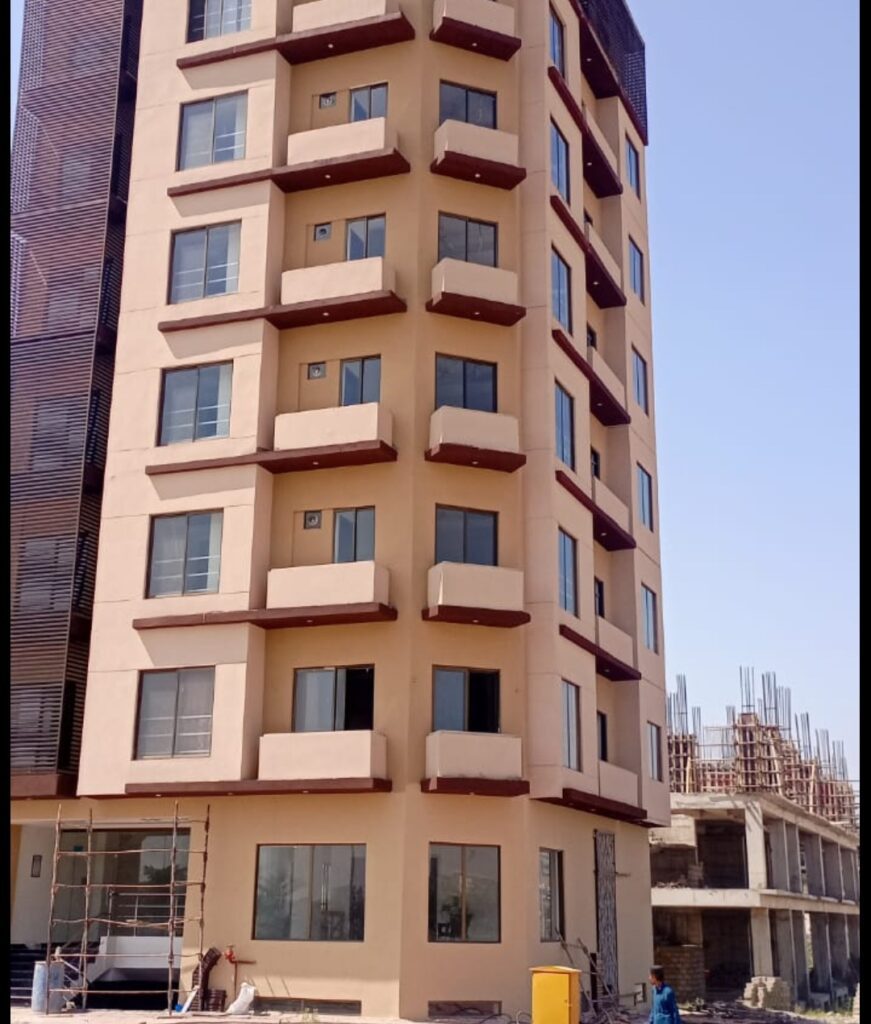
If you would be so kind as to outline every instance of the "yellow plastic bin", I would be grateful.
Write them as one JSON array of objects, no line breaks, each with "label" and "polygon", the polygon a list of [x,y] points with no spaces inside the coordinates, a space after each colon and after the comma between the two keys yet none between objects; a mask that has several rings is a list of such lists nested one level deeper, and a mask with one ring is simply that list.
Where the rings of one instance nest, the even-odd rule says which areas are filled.
[{"label": "yellow plastic bin", "polygon": [[580,1020],[580,970],[561,966],[543,966],[531,968],[532,980],[532,1024],[577,1024]]}]

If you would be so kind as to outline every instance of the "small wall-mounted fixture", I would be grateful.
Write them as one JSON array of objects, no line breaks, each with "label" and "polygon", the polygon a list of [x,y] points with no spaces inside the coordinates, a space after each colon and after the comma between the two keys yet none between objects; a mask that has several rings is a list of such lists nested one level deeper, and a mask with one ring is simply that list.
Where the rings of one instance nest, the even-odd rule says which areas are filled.
[{"label": "small wall-mounted fixture", "polygon": [[38,854],[32,855],[30,874],[30,878],[37,878],[41,877],[42,861],[42,855]]},{"label": "small wall-mounted fixture", "polygon": [[333,92],[320,94],[319,99],[319,105],[320,109],[332,108],[336,106],[337,98],[337,94]]},{"label": "small wall-mounted fixture", "polygon": [[304,514],[304,529],[321,529],[322,515],[321,511],[306,511]]},{"label": "small wall-mounted fixture", "polygon": [[313,234],[314,241],[321,241],[330,239],[331,235],[331,223],[315,224]]},{"label": "small wall-mounted fixture", "polygon": [[307,371],[307,378],[310,380],[318,380],[326,378],[326,362],[317,362],[308,364]]}]

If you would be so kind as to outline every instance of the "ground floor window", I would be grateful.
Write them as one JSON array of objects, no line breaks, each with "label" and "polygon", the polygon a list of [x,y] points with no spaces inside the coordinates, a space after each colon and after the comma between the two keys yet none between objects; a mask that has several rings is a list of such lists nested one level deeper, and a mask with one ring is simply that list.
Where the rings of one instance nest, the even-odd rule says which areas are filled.
[{"label": "ground floor window", "polygon": [[500,849],[496,846],[480,846],[445,844],[430,844],[429,901],[429,941],[462,942],[500,942]]},{"label": "ground floor window", "polygon": [[364,935],[366,845],[299,845],[285,846],[265,845],[258,848],[254,938],[268,940],[327,941],[363,941]]}]

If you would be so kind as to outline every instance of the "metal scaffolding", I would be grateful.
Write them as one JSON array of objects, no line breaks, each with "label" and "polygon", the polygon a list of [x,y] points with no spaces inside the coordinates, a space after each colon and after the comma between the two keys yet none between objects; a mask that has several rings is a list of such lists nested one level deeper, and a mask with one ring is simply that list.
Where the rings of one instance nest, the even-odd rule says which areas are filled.
[{"label": "metal scaffolding", "polygon": [[[51,1013],[51,995],[61,993],[68,999],[81,996],[81,1009],[87,1009],[89,989],[88,966],[99,958],[103,962],[115,959],[159,959],[167,962],[167,1013],[173,1015],[176,965],[184,959],[194,959],[194,997],[203,1003],[205,972],[201,968],[204,961],[204,910],[210,824],[210,806],[206,807],[205,818],[180,817],[176,801],[171,819],[141,819],[137,824],[171,827],[171,844],[168,850],[164,847],[109,850],[95,849],[94,842],[94,828],[93,811],[89,810],[87,819],[63,819],[59,804],[56,820],[46,953],[46,1013]],[[94,866],[98,858],[140,856],[144,852],[168,853],[169,859],[169,880],[121,885],[94,881]],[[113,929],[122,929],[132,935],[159,935],[165,931],[167,938],[167,953],[113,953],[107,944],[103,951],[95,950],[91,937],[93,926],[97,929],[98,938],[110,936]],[[58,896],[65,891],[80,893],[81,916],[57,917]],[[60,881],[60,864],[66,858],[81,858],[84,862],[84,880],[80,882]],[[175,939],[183,936],[186,925],[195,925],[198,933],[198,953],[175,952]],[[181,848],[179,838],[193,825],[203,825],[202,849]],[[85,850],[62,850],[62,833],[73,830],[85,832]],[[61,946],[52,947],[57,925],[82,929],[79,938],[68,940]],[[150,989],[111,989],[113,996],[153,996],[156,990]],[[64,985],[52,987],[51,964],[63,963]],[[94,895],[108,889],[108,907],[102,912],[103,900],[94,908]],[[201,857],[199,877],[191,877],[191,859]],[[191,890],[198,894],[196,913],[192,915],[188,895]],[[185,856],[185,869],[180,871],[180,852]]]},{"label": "metal scaffolding", "polygon": [[830,742],[828,730],[815,730],[812,746],[809,715],[792,716],[790,689],[778,684],[774,672],[761,674],[761,695],[757,697],[755,672],[747,667],[740,670],[741,711],[726,707],[726,725],[703,726],[700,707],[692,707],[689,721],[685,675],[677,675],[676,690],[667,696],[667,712],[670,791],[674,793],[772,793],[785,797],[805,810],[852,831],[859,831],[859,792],[849,777],[843,742]]}]

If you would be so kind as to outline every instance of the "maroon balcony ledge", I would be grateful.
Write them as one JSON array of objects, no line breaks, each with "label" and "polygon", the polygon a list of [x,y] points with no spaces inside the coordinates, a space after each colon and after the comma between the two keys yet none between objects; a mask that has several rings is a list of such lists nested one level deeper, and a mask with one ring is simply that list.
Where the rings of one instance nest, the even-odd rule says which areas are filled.
[{"label": "maroon balcony ledge", "polygon": [[[174,795],[195,796],[342,794],[386,793],[392,790],[392,780],[375,778],[348,778],[338,779],[251,780],[218,781],[214,782],[130,783],[125,785],[125,796],[170,796]],[[104,796],[117,798],[117,794],[107,794]]]},{"label": "maroon balcony ledge", "polygon": [[607,652],[597,644],[578,633],[562,622],[559,626],[559,635],[584,650],[594,655],[596,663],[596,673],[614,681],[637,681],[641,679],[641,673],[633,667],[623,662]]},{"label": "maroon balcony ledge", "polygon": [[403,174],[410,172],[410,164],[396,148],[369,153],[338,157],[333,159],[263,170],[187,183],[169,187],[166,194],[171,198],[175,198],[266,181],[271,181],[286,194],[316,188]]},{"label": "maroon balcony ledge", "polygon": [[484,184],[510,191],[526,178],[526,169],[515,165],[491,160],[469,154],[447,151],[440,160],[434,160],[430,166],[431,173],[480,184]]},{"label": "maroon balcony ledge", "polygon": [[501,628],[513,628],[528,623],[531,619],[530,613],[518,610],[507,610],[478,607],[447,605],[440,605],[422,610],[422,620],[430,622],[445,622],[457,624],[486,626]]},{"label": "maroon balcony ledge", "polygon": [[75,796],[77,777],[75,773],[48,772],[19,772],[12,768],[10,779],[10,799],[49,799]]},{"label": "maroon balcony ledge", "polygon": [[539,798],[543,802],[550,803],[614,819],[641,825],[646,823],[647,813],[644,808],[592,794],[571,788],[563,788],[561,797]]},{"label": "maroon balcony ledge", "polygon": [[624,407],[608,388],[561,329],[556,328],[551,332],[554,340],[579,370],[587,377],[590,387],[590,410],[604,426],[624,425],[631,422],[631,417]]},{"label": "maroon balcony ledge", "polygon": [[554,65],[548,67],[548,76],[572,119],[581,132],[583,141],[583,171],[585,179],[596,196],[602,198],[618,195],[623,192],[623,186],[616,169],[599,144],[592,131],[585,113],[575,99],[563,77]]},{"label": "maroon balcony ledge", "polygon": [[430,38],[435,41],[506,61],[510,59],[523,44],[520,38],[491,30],[475,24],[444,16],[439,27],[430,33]]},{"label": "maroon balcony ledge", "polygon": [[554,193],[550,197],[551,206],[584,254],[586,265],[586,291],[601,309],[627,305],[627,299],[620,286],[610,274],[581,227],[574,218],[566,204],[558,194]]},{"label": "maroon balcony ledge", "polygon": [[563,470],[557,470],[555,475],[558,483],[566,490],[581,504],[592,513],[594,540],[609,551],[634,549],[637,545],[635,538],[597,505],[592,498],[585,494],[571,478]]},{"label": "maroon balcony ledge", "polygon": [[441,443],[423,453],[426,461],[489,469],[509,473],[514,472],[526,464],[526,456],[522,453],[480,448],[467,445],[451,443]]},{"label": "maroon balcony ledge", "polygon": [[407,308],[406,303],[392,291],[376,291],[370,293],[295,303],[288,305],[275,305],[225,313],[182,318],[158,322],[158,330],[164,333],[263,319],[280,330],[404,312]]},{"label": "maroon balcony ledge", "polygon": [[512,326],[526,315],[525,307],[474,296],[455,293],[444,292],[438,301],[428,300],[425,305],[426,311],[435,313],[504,326]]},{"label": "maroon balcony ledge", "polygon": [[529,794],[530,786],[528,780],[514,779],[495,779],[460,777],[441,777],[422,779],[420,784],[421,792],[429,794],[464,795],[496,797],[510,797]]},{"label": "maroon balcony ledge", "polygon": [[303,607],[221,611],[146,617],[133,619],[133,629],[140,630],[235,624],[250,624],[267,630],[315,626],[336,625],[392,621],[398,617],[395,607],[375,602],[370,603]]},{"label": "maroon balcony ledge", "polygon": [[414,39],[414,28],[402,12],[395,12],[370,18],[304,31],[283,34],[272,38],[234,46],[227,46],[178,59],[177,66],[183,70],[275,50],[291,64],[299,64],[393,44]]},{"label": "maroon balcony ledge", "polygon": [[313,448],[275,451],[265,450],[238,455],[171,463],[159,463],[146,466],[145,473],[150,476],[250,465],[258,465],[275,474],[279,473],[305,471],[396,461],[398,455],[394,447],[381,440],[369,440],[343,444],[329,445]]}]

